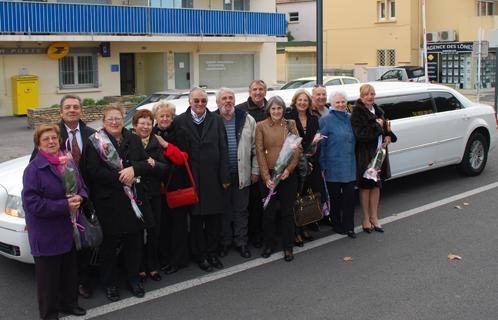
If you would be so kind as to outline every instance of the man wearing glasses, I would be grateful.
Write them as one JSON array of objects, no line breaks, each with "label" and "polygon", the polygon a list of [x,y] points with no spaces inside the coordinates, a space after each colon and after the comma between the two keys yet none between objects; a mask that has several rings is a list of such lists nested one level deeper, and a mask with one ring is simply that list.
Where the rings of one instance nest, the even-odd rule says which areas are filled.
[{"label": "man wearing glasses", "polygon": [[190,222],[192,242],[192,254],[197,261],[199,268],[207,272],[212,271],[213,267],[220,270],[224,266],[217,256],[222,224],[222,215],[224,211],[224,190],[230,186],[230,179],[227,142],[224,123],[221,117],[207,109],[208,96],[204,90],[196,87],[191,90],[189,96],[190,107],[185,112],[174,119],[176,125],[184,130],[185,134],[186,146],[177,146],[188,153],[188,160],[196,185],[199,198],[199,202],[191,206],[190,215]]},{"label": "man wearing glasses", "polygon": [[[263,214],[261,196],[258,184],[257,183],[253,183],[250,188],[250,197],[248,211],[249,209],[249,237],[254,247],[258,248],[262,247],[263,232],[262,225],[262,212]],[[263,80],[252,80],[249,86],[249,95],[248,100],[238,105],[234,108],[245,111],[254,118],[256,122],[264,121],[267,117],[265,112],[267,87]]]},{"label": "man wearing glasses", "polygon": [[[81,120],[82,106],[82,101],[80,97],[76,95],[66,95],[61,99],[60,106],[60,114],[61,120],[59,124],[61,140],[60,147],[62,151],[70,151],[74,159],[79,165],[80,172],[84,180],[86,176],[86,166],[84,162],[85,157],[83,153],[88,142],[88,138],[96,131],[89,127]],[[93,294],[90,286],[89,269],[90,260],[92,253],[90,249],[83,249],[78,252],[78,276],[80,284],[78,288],[80,297],[89,298]],[[35,147],[31,156],[30,161],[35,157],[39,149]],[[90,202],[86,201],[85,206],[91,206]]]}]

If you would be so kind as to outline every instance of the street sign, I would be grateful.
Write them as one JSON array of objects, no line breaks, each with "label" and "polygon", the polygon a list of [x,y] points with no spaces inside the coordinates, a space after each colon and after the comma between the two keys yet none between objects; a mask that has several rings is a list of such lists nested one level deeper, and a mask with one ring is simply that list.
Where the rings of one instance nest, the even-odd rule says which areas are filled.
[{"label": "street sign", "polygon": [[[489,46],[489,42],[487,41],[481,41],[481,56],[482,58],[486,58],[488,56]],[[473,44],[472,55],[477,56],[479,53],[479,41],[474,41]]]}]

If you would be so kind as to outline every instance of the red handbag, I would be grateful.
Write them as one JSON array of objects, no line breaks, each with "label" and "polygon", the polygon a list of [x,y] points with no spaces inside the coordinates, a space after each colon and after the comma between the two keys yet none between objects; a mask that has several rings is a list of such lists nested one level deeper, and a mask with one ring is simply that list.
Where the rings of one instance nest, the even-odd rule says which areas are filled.
[{"label": "red handbag", "polygon": [[167,184],[165,189],[166,189],[165,195],[167,203],[169,208],[175,208],[183,206],[191,205],[199,202],[198,194],[197,194],[194,180],[188,163],[185,159],[185,166],[192,186],[190,187],[174,190],[176,191],[167,191],[168,186],[171,180],[173,172],[169,175]]}]

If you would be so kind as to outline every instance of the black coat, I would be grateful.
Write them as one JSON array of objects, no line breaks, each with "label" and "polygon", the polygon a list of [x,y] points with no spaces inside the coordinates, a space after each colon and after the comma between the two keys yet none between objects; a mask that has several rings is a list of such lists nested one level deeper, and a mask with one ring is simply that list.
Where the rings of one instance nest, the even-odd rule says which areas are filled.
[{"label": "black coat", "polygon": [[164,155],[164,148],[160,144],[158,140],[153,133],[151,134],[147,146],[145,147],[145,151],[147,158],[151,158],[155,160],[155,167],[149,169],[149,174],[144,177],[144,184],[147,189],[148,196],[159,196],[161,193],[161,183],[165,178],[169,170],[169,165]]},{"label": "black coat", "polygon": [[[175,165],[165,156],[167,162],[170,167],[169,172],[163,177],[163,181],[167,187],[167,191],[173,191],[191,186],[186,169],[184,165]],[[187,135],[184,128],[177,126],[174,120],[168,129],[164,130],[160,130],[156,125],[153,129],[153,133],[161,136],[164,140],[180,149],[181,151],[185,151],[188,145]],[[171,175],[171,179],[168,185],[168,182]]]},{"label": "black coat", "polygon": [[191,214],[196,215],[205,215],[220,214],[224,212],[224,203],[222,200],[224,196],[224,190],[222,184],[226,183],[230,183],[230,178],[228,164],[228,153],[225,127],[222,118],[216,114],[208,110],[205,118],[202,124],[202,132],[201,136],[197,126],[193,121],[191,114],[191,108],[189,107],[186,112],[176,117],[174,121],[178,127],[185,131],[186,145],[180,148],[189,154],[189,162],[198,190],[200,202],[192,206]]},{"label": "black coat", "polygon": [[[110,167],[100,158],[99,153],[90,142],[86,148],[86,160],[89,178],[93,189],[94,203],[95,209],[103,230],[104,234],[113,235],[138,232],[145,227],[151,227],[152,221],[150,208],[147,195],[143,184],[139,183],[135,184],[137,193],[137,201],[144,216],[145,223],[141,221],[136,217],[131,205],[130,200],[124,193],[123,186],[119,180],[119,174],[117,170]],[[133,166],[134,170],[135,176],[146,177],[149,173],[151,168],[146,161],[147,158],[142,144],[140,138],[126,129],[123,129],[123,138],[119,145],[112,136],[108,135],[123,161],[123,168]]]},{"label": "black coat", "polygon": [[259,122],[265,120],[268,116],[266,113],[265,109],[266,103],[267,105],[267,100],[265,99],[262,107],[259,107],[253,103],[251,97],[248,97],[247,101],[246,101],[235,106],[236,109],[239,109],[245,111],[249,114],[254,118],[256,122]]},{"label": "black coat", "polygon": [[[84,122],[80,120],[79,123],[79,127],[83,144],[81,152],[81,158],[79,164],[80,173],[86,183],[86,179],[87,171],[86,173],[85,154],[85,150],[88,143],[88,138],[96,131],[92,128],[87,126]],[[69,136],[65,125],[62,119],[59,123],[60,134],[61,136],[60,147],[62,151],[66,150],[66,142]],[[38,148],[35,146],[32,152],[31,156],[30,161],[34,159],[38,152]],[[66,151],[71,151],[71,146],[72,145],[68,144],[69,150]],[[90,188],[88,184],[86,185]]]},{"label": "black coat", "polygon": [[[307,122],[306,133],[299,118],[298,111],[294,109],[289,109],[286,111],[285,118],[295,120],[298,131],[301,137],[303,138],[301,144],[303,148],[303,153],[306,154],[310,149],[314,137],[316,133],[319,133],[319,118],[311,113],[307,111]],[[323,178],[321,172],[321,168],[319,163],[320,145],[318,145],[317,152],[310,157],[306,157],[312,166],[312,172],[306,177],[305,181],[301,181],[299,188],[305,193],[309,187],[315,192],[319,192],[323,196],[325,191]],[[324,202],[326,197],[321,197]]]},{"label": "black coat", "polygon": [[[351,118],[351,122],[356,141],[356,152],[357,174],[358,180],[362,177],[370,161],[375,155],[378,144],[378,136],[381,135],[383,140],[386,135],[390,136],[392,142],[396,142],[397,138],[395,134],[387,131],[387,124],[384,117],[384,111],[379,107],[374,104],[375,115],[371,113],[363,103],[359,99],[353,108]],[[381,168],[381,178],[384,180],[391,177],[388,152]],[[384,125],[382,128],[376,121],[377,118],[384,120]]]}]

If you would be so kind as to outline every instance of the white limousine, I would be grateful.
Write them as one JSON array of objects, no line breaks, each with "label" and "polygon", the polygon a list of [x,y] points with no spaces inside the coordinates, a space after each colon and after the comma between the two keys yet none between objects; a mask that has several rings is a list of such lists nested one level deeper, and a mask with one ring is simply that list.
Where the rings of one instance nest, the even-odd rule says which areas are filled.
[{"label": "white limousine", "polygon": [[[384,109],[387,118],[392,120],[392,129],[398,137],[398,142],[390,146],[390,156],[392,179],[449,165],[456,165],[465,175],[478,175],[484,170],[489,150],[495,147],[497,136],[497,119],[493,108],[488,105],[474,103],[458,92],[445,86],[417,83],[385,82],[371,82],[376,90],[376,103]],[[22,173],[30,157],[28,156],[0,163],[0,254],[10,258],[29,263],[33,261],[28,244],[26,228],[20,195],[22,188]],[[341,90],[345,92],[351,107],[358,98],[360,84],[327,87],[328,94],[335,90]],[[289,104],[296,89],[287,90],[269,91],[267,96],[279,95]],[[177,114],[186,111],[189,102],[181,98],[180,100],[169,100],[177,106]],[[246,101],[248,93],[236,93],[236,103]],[[215,98],[210,98],[208,104],[210,110],[216,110]]]}]

